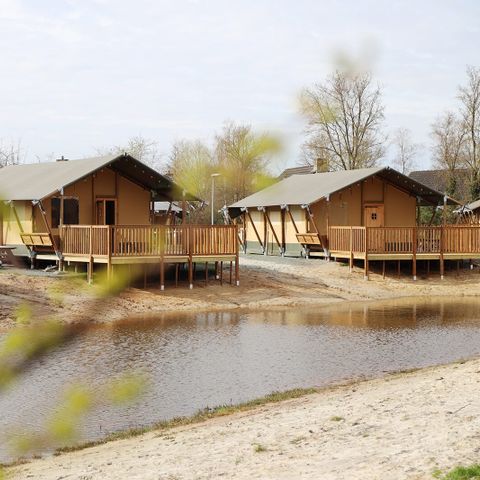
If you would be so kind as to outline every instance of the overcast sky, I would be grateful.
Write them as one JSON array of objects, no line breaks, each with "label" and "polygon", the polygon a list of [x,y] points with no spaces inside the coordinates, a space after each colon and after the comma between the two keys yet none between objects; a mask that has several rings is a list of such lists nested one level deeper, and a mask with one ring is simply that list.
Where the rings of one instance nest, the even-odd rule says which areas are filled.
[{"label": "overcast sky", "polygon": [[297,113],[296,98],[300,89],[324,78],[332,70],[338,51],[368,61],[384,93],[387,133],[401,126],[410,128],[416,141],[426,145],[419,166],[429,167],[430,125],[439,113],[454,106],[457,85],[464,82],[466,64],[480,65],[480,2],[476,0],[427,0],[417,1],[349,0],[336,1],[314,0],[244,0],[240,1],[210,0],[133,1],[115,0],[0,0],[0,139],[21,139],[30,161],[50,155],[78,158],[92,154],[96,148],[122,144],[131,136],[140,135],[159,141],[159,149],[167,155],[174,140],[182,138],[200,138],[208,141],[227,119],[251,124],[260,129],[268,129],[283,135],[287,147],[283,164],[294,164],[298,161],[303,125]]}]

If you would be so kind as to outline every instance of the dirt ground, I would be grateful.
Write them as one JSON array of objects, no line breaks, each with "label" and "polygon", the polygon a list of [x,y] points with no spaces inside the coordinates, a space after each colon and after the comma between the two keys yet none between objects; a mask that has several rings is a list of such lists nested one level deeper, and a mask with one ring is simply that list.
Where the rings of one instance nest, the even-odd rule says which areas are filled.
[{"label": "dirt ground", "polygon": [[[91,321],[96,322],[109,322],[133,316],[152,315],[158,312],[170,312],[232,309],[236,308],[257,309],[290,306],[310,306],[345,301],[371,300],[415,296],[468,296],[480,294],[480,269],[469,270],[468,265],[457,273],[455,269],[448,271],[444,280],[440,280],[438,273],[433,271],[428,279],[422,276],[422,269],[417,281],[413,281],[406,270],[397,278],[396,265],[389,265],[385,280],[379,271],[372,271],[369,282],[364,280],[362,268],[357,267],[352,274],[344,264],[316,259],[309,260],[293,258],[265,257],[258,255],[241,256],[241,278],[239,287],[228,284],[228,271],[224,276],[225,282],[222,286],[212,277],[206,287],[203,272],[199,272],[193,290],[189,290],[186,282],[182,281],[176,289],[172,281],[167,281],[165,291],[159,291],[158,278],[153,278],[147,289],[139,288],[129,288],[116,297],[102,302],[102,312],[91,312]],[[15,312],[19,305],[28,304],[37,315],[53,315],[65,322],[74,322],[88,311],[88,307],[95,297],[96,287],[87,285],[83,278],[77,278],[72,276],[9,268],[0,268],[0,329],[8,329],[14,322]]]},{"label": "dirt ground", "polygon": [[161,432],[151,432],[138,437],[117,441],[75,452],[34,461],[13,470],[14,478],[44,480],[70,479],[95,480],[140,479],[144,480],[235,479],[289,480],[293,479],[338,480],[433,479],[432,474],[438,469],[444,472],[458,465],[467,466],[478,462],[480,453],[480,404],[478,397],[480,382],[480,359],[427,369],[326,389],[318,393],[191,425]]}]

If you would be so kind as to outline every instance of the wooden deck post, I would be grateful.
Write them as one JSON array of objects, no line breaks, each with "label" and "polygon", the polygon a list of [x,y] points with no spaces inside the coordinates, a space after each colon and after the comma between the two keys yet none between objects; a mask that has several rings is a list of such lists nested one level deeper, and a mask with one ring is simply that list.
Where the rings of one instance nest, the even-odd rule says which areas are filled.
[{"label": "wooden deck post", "polygon": [[165,264],[163,256],[162,256],[160,260],[160,290],[163,291],[164,291],[165,287]]},{"label": "wooden deck post", "polygon": [[193,256],[192,258],[193,252],[193,237],[191,229],[191,227],[190,226],[186,232],[188,237],[188,244],[189,266],[189,270],[188,274],[189,280],[189,289],[193,289]]},{"label": "wooden deck post", "polygon": [[207,287],[208,283],[208,272],[209,274],[208,266],[208,262],[205,262],[205,284]]},{"label": "wooden deck post", "polygon": [[223,286],[223,261],[220,261],[220,269],[219,273],[220,285]]},{"label": "wooden deck post", "polygon": [[89,260],[87,272],[87,279],[89,284],[93,283],[93,228],[94,227],[90,226],[89,231]]},{"label": "wooden deck post", "polygon": [[238,252],[237,252],[235,260],[235,285],[238,286],[240,285],[239,274],[239,257]]},{"label": "wooden deck post", "polygon": [[263,253],[265,256],[268,255],[268,250],[267,237],[268,231],[267,216],[265,207],[258,207],[259,210],[263,212],[263,225],[264,229],[263,244]]},{"label": "wooden deck post", "polygon": [[364,279],[367,280],[369,279],[369,269],[368,250],[368,227],[365,227],[365,249],[364,268]]},{"label": "wooden deck post", "polygon": [[285,208],[281,208],[280,212],[281,218],[281,257],[285,256],[286,246],[286,236],[285,223],[286,215]]},{"label": "wooden deck post", "polygon": [[439,258],[440,266],[440,277],[442,281],[444,278],[444,228],[443,224],[440,228],[440,260]]},{"label": "wooden deck post", "polygon": [[243,214],[243,222],[242,235],[243,253],[246,254],[247,252],[247,217],[245,211]]},{"label": "wooden deck post", "polygon": [[417,248],[417,229],[416,227],[412,227],[412,272],[413,280],[416,281],[417,279],[417,264],[416,260]]},{"label": "wooden deck post", "polygon": [[349,265],[349,272],[352,273],[353,269],[353,262],[354,258],[353,249],[353,227],[350,227],[350,246]]},{"label": "wooden deck post", "polygon": [[383,260],[382,265],[382,278],[385,279],[386,269],[386,264],[385,260]]},{"label": "wooden deck post", "polygon": [[107,229],[107,280],[111,280],[112,274],[112,228],[114,227],[108,226]]}]

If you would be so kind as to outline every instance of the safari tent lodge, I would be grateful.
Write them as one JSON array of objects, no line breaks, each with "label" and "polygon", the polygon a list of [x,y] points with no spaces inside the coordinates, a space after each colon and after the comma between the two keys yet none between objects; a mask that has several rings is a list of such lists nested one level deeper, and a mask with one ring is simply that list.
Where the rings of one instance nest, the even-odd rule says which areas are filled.
[{"label": "safari tent lodge", "polygon": [[366,277],[368,277],[369,261],[381,260],[385,269],[385,260],[408,260],[412,262],[412,272],[415,279],[417,260],[439,260],[442,278],[444,270],[444,260],[468,260],[480,258],[480,227],[461,225],[420,226],[418,220],[420,206],[429,206],[445,210],[445,205],[458,205],[456,201],[388,167],[377,167],[365,169],[297,175],[293,175],[228,207],[231,218],[243,218],[242,242],[244,251],[268,254],[295,255],[315,253],[322,256],[348,260],[351,268],[355,259],[363,259]]},{"label": "safari tent lodge", "polygon": [[[94,264],[104,264],[110,276],[115,265],[127,265],[138,264],[159,269],[160,284],[163,290],[165,264],[174,264],[178,273],[178,265],[187,266],[190,289],[193,283],[193,273],[196,263],[204,263],[208,274],[208,263],[213,262],[217,268],[227,262],[235,264],[235,279],[238,284],[238,254],[237,227],[233,225],[195,225],[186,223],[186,202],[199,200],[183,190],[171,180],[129,155],[123,154],[68,161],[64,159],[54,162],[6,166],[0,170],[0,199],[4,205],[0,212],[0,245],[14,249],[15,255],[29,257],[33,265],[38,260],[56,261],[61,269],[65,264],[86,265],[89,281],[93,278]],[[183,205],[183,215],[177,205]]]}]

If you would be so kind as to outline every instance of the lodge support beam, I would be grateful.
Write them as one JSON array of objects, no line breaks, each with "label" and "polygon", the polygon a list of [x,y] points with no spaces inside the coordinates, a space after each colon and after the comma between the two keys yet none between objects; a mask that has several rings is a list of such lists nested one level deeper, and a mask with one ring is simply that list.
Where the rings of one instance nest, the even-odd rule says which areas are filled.
[{"label": "lodge support beam", "polygon": [[276,242],[280,252],[283,257],[283,249],[276,232],[271,221],[270,217],[268,213],[268,208],[262,207],[261,208],[263,209],[264,217],[271,231]]},{"label": "lodge support beam", "polygon": [[245,212],[249,219],[254,231],[257,238],[261,247],[263,254],[265,251],[265,246],[263,242],[262,241],[254,222],[252,218],[250,213],[247,208],[245,208]]},{"label": "lodge support beam", "polygon": [[296,223],[288,205],[286,205],[286,211],[288,214],[291,222],[294,228],[296,234],[300,233],[297,227]]}]

